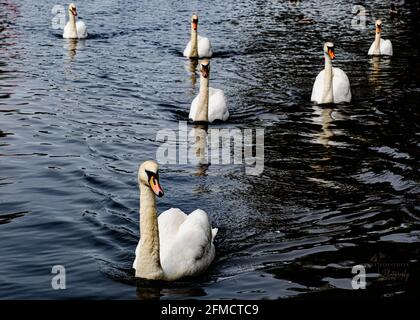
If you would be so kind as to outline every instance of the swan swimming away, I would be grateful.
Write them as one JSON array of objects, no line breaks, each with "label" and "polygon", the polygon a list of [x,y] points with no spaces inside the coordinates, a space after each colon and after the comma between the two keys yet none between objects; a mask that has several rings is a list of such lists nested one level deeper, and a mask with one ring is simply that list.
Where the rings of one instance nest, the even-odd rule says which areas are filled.
[{"label": "swan swimming away", "polygon": [[191,19],[191,39],[184,50],[183,55],[190,58],[210,58],[212,55],[212,49],[210,41],[208,38],[198,35],[198,15],[193,15]]},{"label": "swan swimming away", "polygon": [[377,19],[375,23],[376,27],[376,32],[375,39],[370,48],[368,54],[371,55],[385,55],[392,56],[393,54],[393,49],[392,44],[390,40],[385,40],[381,38],[382,26],[382,21]]},{"label": "swan swimming away", "polygon": [[68,8],[69,18],[69,20],[64,28],[63,37],[63,38],[70,39],[83,39],[87,38],[87,30],[86,26],[84,22],[80,20],[77,20],[77,11],[76,7],[74,3],[71,3]]},{"label": "swan swimming away", "polygon": [[138,180],[140,191],[140,229],[141,237],[136,249],[136,257],[133,263],[136,277],[154,280],[162,280],[173,281],[184,277],[199,275],[207,269],[215,257],[215,248],[213,241],[218,229],[212,229],[207,214],[203,210],[198,209],[187,215],[179,209],[173,208],[165,211],[157,218],[156,196],[163,197],[163,192],[159,180],[158,165],[155,161],[149,160],[140,165],[138,173]]},{"label": "swan swimming away", "polygon": [[311,100],[319,104],[350,102],[352,97],[349,80],[345,72],[339,68],[332,67],[332,61],[335,57],[334,48],[334,44],[330,42],[324,43],[325,68],[318,75],[313,86]]},{"label": "swan swimming away", "polygon": [[206,59],[200,62],[200,89],[199,93],[192,102],[189,115],[189,119],[198,122],[211,122],[218,120],[227,121],[229,114],[225,96],[223,90],[213,88],[209,87],[210,69],[210,61]]}]

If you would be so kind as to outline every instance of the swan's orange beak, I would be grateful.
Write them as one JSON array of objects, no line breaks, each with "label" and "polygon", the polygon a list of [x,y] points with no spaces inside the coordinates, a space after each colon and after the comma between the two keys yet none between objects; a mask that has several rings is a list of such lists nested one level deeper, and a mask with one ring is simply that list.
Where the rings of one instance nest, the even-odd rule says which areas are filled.
[{"label": "swan's orange beak", "polygon": [[336,55],[335,57],[334,49],[332,48],[328,48],[328,54],[329,56],[332,60],[335,59]]},{"label": "swan's orange beak", "polygon": [[376,25],[376,33],[381,33],[382,27],[381,25]]},{"label": "swan's orange beak", "polygon": [[194,31],[197,31],[198,25],[198,19],[193,19],[192,23],[192,27]]},{"label": "swan's orange beak", "polygon": [[209,65],[201,65],[201,73],[204,78],[208,78],[209,74]]},{"label": "swan's orange beak", "polygon": [[161,197],[164,195],[163,189],[161,187],[158,178],[154,175],[152,175],[149,180],[149,184],[153,191],[156,195],[156,196]]},{"label": "swan's orange beak", "polygon": [[75,8],[71,8],[71,11],[74,16],[77,16],[77,9]]}]

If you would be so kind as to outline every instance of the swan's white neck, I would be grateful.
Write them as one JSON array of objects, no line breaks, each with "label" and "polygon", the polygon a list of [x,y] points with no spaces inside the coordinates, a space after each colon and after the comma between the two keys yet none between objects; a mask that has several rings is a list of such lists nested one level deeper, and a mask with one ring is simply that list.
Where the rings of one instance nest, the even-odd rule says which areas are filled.
[{"label": "swan's white neck", "polygon": [[69,11],[69,15],[70,33],[70,37],[73,38],[77,38],[76,18],[71,12],[70,13]]},{"label": "swan's white neck", "polygon": [[379,55],[381,54],[380,50],[381,36],[381,35],[378,31],[375,36],[374,48],[373,53],[375,55]]},{"label": "swan's white neck", "polygon": [[198,43],[197,45],[198,39],[198,34],[197,30],[194,30],[193,26],[191,29],[191,46],[190,57],[194,58],[198,58]]},{"label": "swan's white neck", "polygon": [[139,246],[137,265],[135,266],[136,272],[136,277],[139,277],[149,279],[164,279],[163,272],[160,262],[158,219],[157,218],[156,200],[155,195],[149,187],[140,182],[140,232],[141,236]]},{"label": "swan's white neck", "polygon": [[330,57],[327,53],[324,53],[325,61],[324,85],[324,87],[321,104],[322,103],[332,103],[334,102],[333,93],[333,72],[332,61]]},{"label": "swan's white neck", "polygon": [[208,77],[206,78],[202,75],[200,75],[200,87],[198,103],[198,110],[197,115],[195,121],[199,121],[208,122],[208,118],[209,98],[209,81],[210,73],[208,73]]}]

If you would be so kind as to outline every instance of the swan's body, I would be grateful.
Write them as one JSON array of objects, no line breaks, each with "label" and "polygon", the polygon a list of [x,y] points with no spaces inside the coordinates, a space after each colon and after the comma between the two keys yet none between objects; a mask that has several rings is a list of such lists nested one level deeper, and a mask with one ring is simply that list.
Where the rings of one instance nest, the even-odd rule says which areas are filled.
[{"label": "swan's body", "polygon": [[229,117],[229,113],[224,93],[222,90],[209,87],[210,68],[210,64],[208,60],[206,60],[201,63],[200,80],[200,92],[192,101],[189,115],[189,119],[199,122],[213,122],[216,120],[226,121]]},{"label": "swan's body", "polygon": [[369,55],[383,55],[392,56],[393,54],[393,49],[392,44],[390,40],[385,40],[381,38],[382,26],[381,20],[377,20],[376,23],[376,30],[375,39],[370,48],[368,52]]},{"label": "swan's body", "polygon": [[69,20],[65,26],[64,29],[63,34],[63,38],[72,39],[83,39],[87,38],[88,33],[87,32],[87,28],[84,22],[80,20],[77,20],[76,16],[77,16],[76,6],[73,3],[69,5]]},{"label": "swan's body", "polygon": [[335,103],[350,102],[352,97],[349,80],[345,72],[339,68],[332,67],[332,61],[335,57],[334,50],[334,45],[331,43],[326,43],[324,47],[325,67],[318,75],[313,86],[311,100],[319,104]]},{"label": "swan's body", "polygon": [[193,15],[191,25],[191,39],[184,50],[183,55],[190,58],[209,58],[213,55],[211,44],[209,39],[205,37],[198,35],[198,17],[195,15]]},{"label": "swan's body", "polygon": [[179,209],[170,209],[164,212],[157,219],[156,200],[155,195],[162,196],[163,192],[159,184],[157,163],[153,161],[146,161],[139,167],[140,203],[140,225],[141,237],[136,250],[136,257],[133,263],[133,267],[136,271],[136,277],[156,280],[160,279],[171,281],[185,277],[198,275],[204,272],[212,262],[215,256],[215,249],[213,241],[218,229],[212,229],[207,215],[203,210],[197,209],[188,216]]}]

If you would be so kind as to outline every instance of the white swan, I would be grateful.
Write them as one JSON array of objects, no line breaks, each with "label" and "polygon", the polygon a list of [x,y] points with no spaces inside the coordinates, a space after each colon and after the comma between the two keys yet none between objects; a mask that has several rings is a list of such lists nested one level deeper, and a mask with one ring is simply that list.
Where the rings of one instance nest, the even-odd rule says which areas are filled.
[{"label": "white swan", "polygon": [[189,119],[198,122],[211,122],[218,120],[226,121],[229,117],[229,113],[224,93],[222,90],[209,87],[210,69],[210,61],[206,59],[200,62],[200,89],[199,93],[192,102],[189,115]]},{"label": "white swan", "polygon": [[140,229],[141,237],[136,250],[136,257],[133,263],[136,277],[154,280],[164,280],[173,281],[184,277],[198,275],[207,269],[215,257],[215,249],[213,241],[218,229],[212,229],[207,215],[203,210],[197,209],[188,216],[179,209],[170,209],[164,212],[157,219],[156,196],[163,197],[163,191],[159,183],[158,164],[154,161],[150,160],[141,164],[138,173],[138,180],[140,191]]},{"label": "white swan", "polygon": [[382,24],[381,20],[376,20],[375,24],[376,26],[376,32],[375,39],[370,48],[368,54],[371,55],[385,55],[392,56],[393,54],[393,49],[392,44],[390,40],[385,40],[381,38]]},{"label": "white swan", "polygon": [[349,80],[345,72],[338,68],[332,67],[332,61],[335,57],[334,48],[334,44],[328,41],[324,46],[325,68],[318,75],[315,81],[312,92],[311,100],[319,104],[350,102],[352,97]]},{"label": "white swan", "polygon": [[190,58],[208,58],[212,56],[212,49],[210,41],[208,38],[199,36],[197,31],[198,27],[198,16],[194,15],[193,14],[191,22],[191,39],[184,50],[183,55]]},{"label": "white swan", "polygon": [[69,20],[64,28],[63,37],[63,38],[72,39],[83,39],[87,38],[87,30],[86,26],[84,22],[80,20],[77,20],[77,11],[76,7],[74,3],[71,3],[68,8],[69,18]]}]

